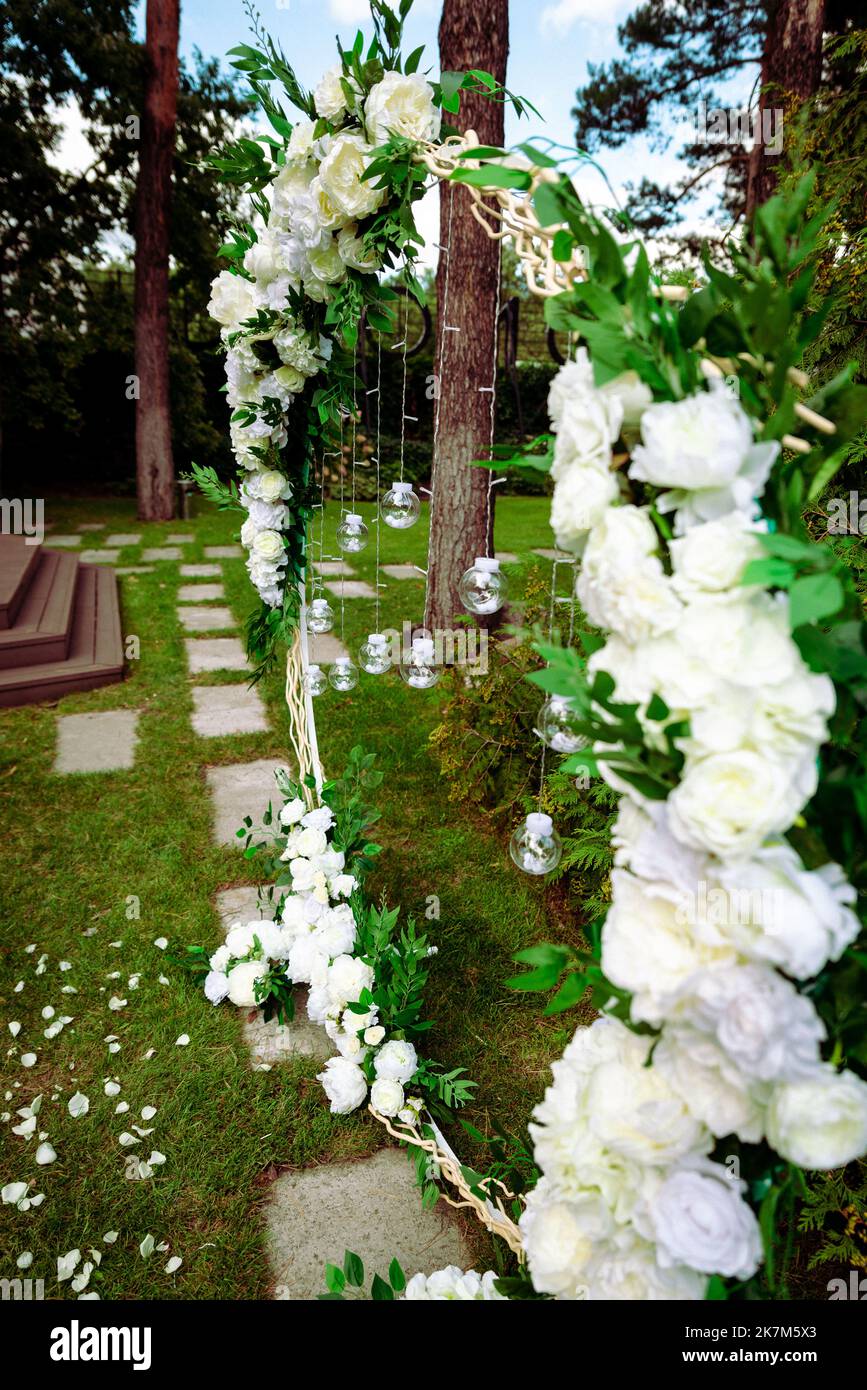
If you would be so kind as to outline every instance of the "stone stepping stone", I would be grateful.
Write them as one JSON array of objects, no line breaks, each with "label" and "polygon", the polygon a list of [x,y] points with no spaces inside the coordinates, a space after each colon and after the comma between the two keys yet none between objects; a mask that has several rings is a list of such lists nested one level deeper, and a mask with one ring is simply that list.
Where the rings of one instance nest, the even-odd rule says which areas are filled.
[{"label": "stone stepping stone", "polygon": [[209,601],[225,599],[224,585],[215,583],[207,584],[193,584],[179,586],[177,597],[179,602],[190,603],[201,601]]},{"label": "stone stepping stone", "polygon": [[154,573],[154,567],[145,565],[134,565],[132,566],[117,567],[115,575],[122,576]]},{"label": "stone stepping stone", "polygon": [[171,546],[180,545],[185,545],[193,542],[195,538],[192,534],[171,534],[167,536],[166,543]]},{"label": "stone stepping stone", "polygon": [[212,546],[204,548],[204,556],[208,559],[215,560],[233,558],[243,555],[243,551],[241,547],[236,545],[224,545],[222,546]]},{"label": "stone stepping stone", "polygon": [[267,731],[268,725],[267,712],[258,692],[243,685],[193,687],[191,692],[194,708],[191,720],[194,731],[201,737],[218,737]]},{"label": "stone stepping stone", "polygon": [[82,523],[75,528],[79,532],[96,532],[104,529],[106,523]]},{"label": "stone stepping stone", "polygon": [[59,774],[101,772],[131,769],[134,763],[139,712],[131,709],[59,716],[57,723],[57,751],[53,772]]},{"label": "stone stepping stone", "polygon": [[190,632],[202,632],[225,628],[230,628],[235,626],[233,615],[227,607],[198,607],[188,606],[177,608],[178,616],[184,628]]},{"label": "stone stepping stone", "polygon": [[269,904],[260,904],[257,884],[244,884],[221,890],[214,896],[214,905],[219,916],[224,933],[238,921],[246,922],[261,918],[269,920],[273,919],[273,911]]},{"label": "stone stepping stone", "polygon": [[82,542],[82,535],[78,534],[74,535],[70,534],[52,534],[50,541],[51,547],[69,548],[80,546]]},{"label": "stone stepping stone", "polygon": [[188,564],[180,566],[180,575],[185,578],[209,578],[220,577],[222,573],[220,566],[216,564]]},{"label": "stone stepping stone", "polygon": [[249,762],[206,768],[205,773],[212,797],[213,819],[213,838],[216,843],[242,847],[244,842],[235,835],[246,816],[250,816],[256,826],[260,824],[270,801],[275,806],[281,801],[274,774],[281,767],[288,772],[286,765],[267,758]]},{"label": "stone stepping stone", "polygon": [[105,545],[119,547],[134,546],[139,544],[141,540],[141,533],[117,533],[109,535],[105,539]]},{"label": "stone stepping stone", "polygon": [[313,662],[322,666],[327,666],[339,658],[348,655],[347,649],[336,635],[332,633],[314,635],[310,639],[310,655]]},{"label": "stone stepping stone", "polygon": [[332,561],[324,561],[314,564],[314,568],[318,574],[328,576],[352,576],[355,572],[344,560],[334,560]]},{"label": "stone stepping stone", "polygon": [[372,599],[376,597],[376,592],[367,582],[359,580],[345,580],[339,583],[328,583],[323,586],[333,594],[347,599],[358,598],[367,598]]},{"label": "stone stepping stone", "polygon": [[505,551],[496,552],[496,557],[502,564],[513,564],[517,563],[519,558],[518,555],[512,552]]},{"label": "stone stepping stone", "polygon": [[80,558],[83,563],[99,563],[112,564],[116,562],[119,557],[120,553],[119,549],[85,549],[80,553]]},{"label": "stone stepping stone", "polygon": [[422,579],[423,577],[414,566],[407,564],[398,563],[394,564],[386,564],[381,566],[382,572],[386,574],[390,577],[398,580],[417,579]]},{"label": "stone stepping stone", "polygon": [[374,1271],[387,1281],[390,1262],[396,1257],[408,1277],[417,1272],[431,1273],[448,1265],[471,1268],[476,1258],[462,1234],[459,1221],[442,1201],[428,1211],[421,1206],[413,1165],[402,1151],[388,1147],[361,1161],[323,1165],[281,1174],[272,1184],[266,1210],[268,1252],[277,1298],[292,1300],[314,1300],[325,1291],[324,1269],[327,1261],[342,1267],[345,1249],[355,1251],[364,1262],[367,1287]]},{"label": "stone stepping stone", "polygon": [[239,671],[248,671],[247,657],[241,642],[236,638],[215,638],[185,639],[185,643],[189,672],[193,674],[222,670]]},{"label": "stone stepping stone", "polygon": [[176,561],[182,559],[182,551],[176,547],[163,546],[159,547],[146,548],[142,553],[142,559],[145,561]]}]

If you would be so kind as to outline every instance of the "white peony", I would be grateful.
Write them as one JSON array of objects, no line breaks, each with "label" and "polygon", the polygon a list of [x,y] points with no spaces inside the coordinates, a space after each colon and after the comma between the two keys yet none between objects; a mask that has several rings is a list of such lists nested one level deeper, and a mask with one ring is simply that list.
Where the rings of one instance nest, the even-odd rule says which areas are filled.
[{"label": "white peony", "polygon": [[549,1179],[543,1177],[529,1195],[519,1222],[529,1269],[534,1287],[539,1292],[553,1294],[559,1298],[572,1299],[583,1297],[586,1291],[586,1271],[593,1257],[614,1233],[614,1222],[611,1211],[597,1193],[590,1191],[565,1197],[560,1195]]},{"label": "white peony", "polygon": [[711,1036],[689,1028],[667,1024],[654,1051],[653,1066],[682,1099],[696,1119],[704,1124],[717,1139],[733,1133],[749,1143],[759,1143],[764,1133],[766,1103],[770,1088],[749,1081]]},{"label": "white peony", "polygon": [[657,555],[658,537],[647,511],[633,506],[609,507],[590,534],[576,587],[576,594],[590,621],[599,627],[611,630],[630,642],[669,631],[677,625],[683,610]]},{"label": "white peony", "polygon": [[328,969],[327,988],[332,1004],[339,1009],[343,1009],[348,1003],[358,1001],[363,990],[372,988],[374,979],[373,969],[360,958],[342,954],[333,961]]},{"label": "white peony", "polygon": [[418,1067],[418,1058],[414,1046],[408,1041],[393,1039],[384,1045],[378,1052],[374,1061],[374,1066],[377,1077],[397,1081],[404,1084],[411,1080]]},{"label": "white peony", "polygon": [[754,1274],[762,1259],[761,1233],[754,1213],[743,1197],[744,1183],[734,1181],[722,1165],[708,1162],[700,1168],[684,1168],[669,1175],[653,1199],[650,1211],[653,1234],[658,1246],[660,1263],[664,1266],[682,1264],[704,1273],[746,1280]]},{"label": "white peony", "polygon": [[212,282],[208,311],[211,317],[228,329],[237,329],[243,321],[253,316],[256,311],[252,284],[245,277],[223,270]]},{"label": "white peony", "polygon": [[305,286],[309,281],[311,275],[324,286],[338,283],[344,279],[346,274],[346,266],[339,253],[337,240],[332,236],[328,242],[308,253],[309,274],[304,275]]},{"label": "white peony", "polygon": [[253,948],[256,923],[234,923],[226,934],[225,946],[231,958],[240,958],[246,956]]},{"label": "white peony", "polygon": [[356,929],[354,917],[350,907],[344,906],[324,910],[317,923],[313,936],[318,947],[330,958],[351,952],[356,940]]},{"label": "white peony", "polygon": [[361,1067],[350,1059],[338,1056],[328,1060],[322,1073],[318,1074],[317,1078],[322,1084],[330,1103],[330,1111],[334,1114],[346,1114],[358,1108],[364,1101],[367,1095],[367,1082]]},{"label": "white peony", "polygon": [[376,256],[375,252],[365,249],[363,237],[356,235],[355,224],[349,224],[337,233],[337,245],[339,256],[346,266],[364,273],[372,273],[379,269],[379,262]]},{"label": "white peony", "polygon": [[695,759],[687,758],[682,780],[668,799],[670,823],[673,834],[685,843],[729,859],[753,854],[766,838],[789,828],[811,794],[810,785],[805,787],[785,762],[746,748]]},{"label": "white peony", "polygon": [[598,389],[603,398],[616,399],[622,419],[620,431],[624,438],[631,441],[633,437],[637,438],[637,433],[644,411],[652,404],[653,398],[651,390],[635,371],[628,370],[607,382]]},{"label": "white peony", "polygon": [[281,825],[285,827],[295,825],[302,820],[306,812],[306,805],[302,798],[298,797],[284,804],[281,809],[279,817]]},{"label": "white peony", "polygon": [[334,141],[328,155],[320,166],[319,179],[333,206],[349,221],[356,221],[371,214],[382,202],[385,192],[374,187],[375,180],[361,181],[368,164],[371,148],[358,133],[338,136]]},{"label": "white peony", "polygon": [[659,402],[648,407],[643,414],[641,425],[642,444],[636,447],[630,468],[631,477],[662,487],[689,490],[718,488],[731,483],[741,469],[753,442],[751,421],[732,394],[724,389],[703,390],[677,402]]},{"label": "white peony", "polygon": [[327,849],[328,841],[324,831],[313,826],[306,826],[298,836],[294,844],[298,854],[311,858],[321,854]]},{"label": "white peony", "polygon": [[312,933],[297,935],[291,944],[287,962],[288,974],[295,983],[309,984],[318,971],[327,966],[329,958],[328,953],[316,939]]},{"label": "white peony", "polygon": [[674,574],[674,586],[683,597],[696,592],[721,592],[738,586],[747,564],[765,554],[757,534],[758,527],[740,512],[731,512],[719,519],[695,526],[682,538],[671,541],[669,547]]},{"label": "white peony", "polygon": [[433,89],[421,74],[402,74],[396,71],[387,71],[380,82],[373,86],[365,103],[365,121],[369,135],[375,145],[384,145],[392,134],[414,141],[434,142],[439,134],[441,122],[440,110],[433,103]]},{"label": "white peony", "polygon": [[261,559],[272,563],[278,561],[281,557],[285,557],[285,548],[283,538],[278,532],[271,530],[264,530],[257,533],[251,547],[255,555]]},{"label": "white peony", "polygon": [[329,121],[335,121],[346,109],[346,94],[342,85],[342,80],[348,80],[343,70],[342,64],[336,64],[325,72],[316,86],[313,93],[315,109],[319,116]]},{"label": "white peony", "polygon": [[274,280],[281,272],[278,235],[271,228],[265,228],[254,243],[249,247],[244,256],[244,267],[257,281],[266,282]]},{"label": "white peony", "polygon": [[473,1270],[465,1272],[453,1265],[427,1276],[421,1273],[414,1275],[407,1283],[403,1299],[409,1301],[507,1301],[506,1296],[496,1291],[495,1282],[498,1276],[491,1270],[480,1276]]},{"label": "white peony", "polygon": [[706,1276],[681,1264],[665,1268],[658,1262],[656,1246],[634,1236],[621,1239],[616,1246],[602,1251],[588,1270],[586,1297],[587,1301],[695,1301],[704,1299],[707,1285]]},{"label": "white peony", "polygon": [[291,161],[304,161],[313,157],[313,133],[316,125],[310,120],[298,120],[293,127],[287,148],[287,159]]},{"label": "white peony", "polygon": [[590,529],[598,525],[608,508],[619,497],[618,486],[614,474],[589,466],[574,464],[558,476],[552,499],[550,522],[559,548],[568,551],[579,551]]},{"label": "white peony", "polygon": [[232,968],[228,976],[228,997],[232,1003],[239,1007],[254,1007],[257,1002],[254,989],[256,981],[263,978],[269,971],[269,963],[261,959],[239,963]]},{"label": "white peony", "polygon": [[219,972],[224,972],[231,957],[231,952],[225,941],[210,958],[210,966],[212,971]]},{"label": "white peony", "polygon": [[329,891],[332,897],[350,897],[355,890],[357,882],[354,876],[349,874],[336,874],[329,881]]},{"label": "white peony", "polygon": [[403,1087],[398,1081],[386,1078],[377,1078],[371,1088],[371,1104],[379,1113],[387,1117],[395,1117],[404,1105],[404,1094]]},{"label": "white peony", "polygon": [[857,1158],[863,1157],[867,1148],[867,1084],[848,1070],[838,1073],[826,1065],[814,1077],[783,1084],[775,1088],[768,1110],[767,1135],[769,1143],[787,1160],[809,1170],[825,1170],[842,1167]]},{"label": "white peony", "polygon": [[583,395],[577,395],[567,400],[557,425],[553,464],[551,473],[556,481],[575,464],[593,465],[604,472],[610,467],[612,448],[618,436],[621,420],[620,405],[616,397],[605,398],[594,390]]},{"label": "white peony", "polygon": [[215,1005],[223,1001],[229,993],[229,978],[224,972],[212,969],[207,975],[204,982],[204,992],[207,999]]},{"label": "white peony", "polygon": [[577,349],[574,359],[568,361],[560,368],[551,381],[548,396],[548,411],[552,424],[556,428],[560,423],[569,402],[577,397],[585,397],[595,390],[594,372],[586,348],[582,346]]}]

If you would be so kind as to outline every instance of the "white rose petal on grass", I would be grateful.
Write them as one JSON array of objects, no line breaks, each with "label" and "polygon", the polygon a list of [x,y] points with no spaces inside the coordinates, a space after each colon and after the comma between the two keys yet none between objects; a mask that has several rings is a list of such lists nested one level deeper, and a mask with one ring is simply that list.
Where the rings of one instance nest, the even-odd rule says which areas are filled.
[{"label": "white rose petal on grass", "polygon": [[153,943],[159,950],[163,951],[167,948],[168,942],[168,938],[160,936]]},{"label": "white rose petal on grass", "polygon": [[65,960],[59,961],[59,967],[58,967],[61,972],[66,972],[72,969],[72,963]]},{"label": "white rose petal on grass", "polygon": [[67,1105],[68,1112],[72,1118],[78,1118],[88,1113],[90,1106],[89,1098],[78,1090],[71,1098]]},{"label": "white rose petal on grass", "polygon": [[8,1028],[13,1038],[19,1035],[21,1028],[21,1023],[18,1021],[12,1021],[8,1023]]},{"label": "white rose petal on grass", "polygon": [[128,1102],[124,1101],[120,1101],[115,1108],[114,1114],[123,1114],[128,1112],[130,1107]]},{"label": "white rose petal on grass", "polygon": [[103,1234],[103,1242],[106,1244],[114,1244],[117,1240],[119,1235],[119,1231],[109,1231]]},{"label": "white rose petal on grass", "polygon": [[181,1266],[183,1262],[182,1258],[177,1256],[172,1256],[167,1263],[165,1267],[165,1272],[170,1275],[175,1273]]},{"label": "white rose petal on grass", "polygon": [[151,1153],[147,1161],[150,1166],[163,1166],[166,1162],[166,1156],[159,1151],[155,1150],[151,1152]]},{"label": "white rose petal on grass", "polygon": [[41,1166],[46,1166],[57,1160],[57,1154],[50,1142],[42,1142],[37,1149],[35,1157],[35,1162]]},{"label": "white rose petal on grass", "polygon": [[53,1006],[47,1005],[41,1011],[41,1016],[43,1020],[48,1021],[54,1017],[56,1011]]},{"label": "white rose petal on grass", "polygon": [[26,1195],[29,1185],[25,1182],[14,1182],[5,1185],[0,1192],[0,1197],[4,1204],[12,1204],[17,1206]]},{"label": "white rose petal on grass", "polygon": [[74,1249],[57,1258],[57,1278],[60,1283],[71,1278],[81,1259],[81,1253],[79,1249]]},{"label": "white rose petal on grass", "polygon": [[119,1137],[118,1143],[123,1147],[129,1147],[139,1143],[140,1139],[136,1136],[130,1133],[125,1131]]},{"label": "white rose petal on grass", "polygon": [[29,1251],[24,1251],[18,1257],[16,1263],[17,1267],[21,1269],[27,1269],[33,1264],[33,1254]]},{"label": "white rose petal on grass", "polygon": [[153,1118],[157,1113],[157,1109],[151,1105],[143,1107],[140,1113],[143,1120],[148,1121]]},{"label": "white rose petal on grass", "polygon": [[177,1038],[175,1044],[177,1046],[185,1046],[189,1045],[190,1041],[189,1035],[184,1033]]},{"label": "white rose petal on grass", "polygon": [[37,1055],[33,1052],[28,1052],[21,1055],[20,1060],[21,1065],[27,1068],[33,1067],[37,1061]]},{"label": "white rose petal on grass", "polygon": [[118,996],[114,995],[110,998],[108,1005],[109,1009],[113,1011],[119,1011],[128,1005],[128,999],[122,999]]},{"label": "white rose petal on grass", "polygon": [[106,1096],[115,1096],[120,1093],[121,1087],[119,1083],[113,1080],[106,1080],[104,1084],[104,1092]]},{"label": "white rose petal on grass", "polygon": [[94,1266],[92,1262],[88,1261],[83,1266],[81,1271],[72,1278],[71,1287],[73,1291],[80,1294],[87,1286]]},{"label": "white rose petal on grass", "polygon": [[156,1246],[155,1240],[152,1234],[148,1233],[140,1244],[139,1248],[140,1254],[143,1259],[149,1258]]}]

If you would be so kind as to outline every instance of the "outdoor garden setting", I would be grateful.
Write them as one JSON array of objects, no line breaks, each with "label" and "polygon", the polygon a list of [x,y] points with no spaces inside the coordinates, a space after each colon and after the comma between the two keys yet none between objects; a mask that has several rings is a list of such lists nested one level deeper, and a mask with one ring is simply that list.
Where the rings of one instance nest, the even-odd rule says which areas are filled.
[{"label": "outdoor garden setting", "polygon": [[[831,1336],[815,1307],[867,1298],[867,942],[865,938],[865,593],[864,32],[850,6],[623,4],[603,21],[584,5],[334,0],[323,6],[114,0],[11,2],[0,22],[4,208],[0,215],[2,514],[0,541],[0,794],[4,811],[2,996],[6,1037],[0,1218],[3,1300],[54,1305],[43,1361],[124,1361],[159,1370],[159,1305],[426,1300],[700,1304],[658,1335],[729,1340],[717,1360],[823,1362]],[[216,1305],[196,1335],[221,1367]],[[98,1305],[64,1320],[58,1303]]]}]

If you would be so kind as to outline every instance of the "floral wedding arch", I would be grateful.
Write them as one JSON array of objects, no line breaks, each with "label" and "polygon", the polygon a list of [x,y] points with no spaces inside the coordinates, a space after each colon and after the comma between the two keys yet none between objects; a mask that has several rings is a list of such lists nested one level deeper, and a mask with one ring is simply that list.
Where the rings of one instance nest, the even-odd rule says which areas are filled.
[{"label": "floral wedding arch", "polygon": [[[810,185],[765,206],[731,273],[708,265],[701,289],[660,285],[642,248],[581,203],[570,179],[547,152],[527,143],[510,154],[443,127],[467,89],[526,106],[479,70],[428,81],[400,51],[403,16],[372,0],[373,43],[357,39],[309,95],[251,11],[255,43],[232,51],[274,132],[217,152],[210,165],[249,193],[254,215],[231,231],[210,304],[225,343],[232,441],[242,481],[227,490],[208,470],[196,470],[203,489],[222,505],[241,508],[248,571],[262,603],[247,632],[251,655],[264,667],[288,647],[286,691],[298,778],[281,780],[282,803],[268,827],[281,899],[278,921],[237,924],[214,956],[196,953],[208,996],[286,1016],[294,982],[310,985],[309,1015],[325,1025],[338,1051],[320,1078],[337,1114],[363,1105],[438,1172],[518,1258],[519,1279],[454,1293],[455,1270],[411,1296],[697,1299],[750,1287],[804,1186],[803,1170],[839,1167],[867,1151],[867,1048],[859,1013],[858,838],[845,818],[867,816],[858,778],[863,752],[854,723],[867,677],[863,616],[844,558],[811,540],[801,520],[805,500],[827,486],[864,403],[846,373],[809,401],[800,359],[817,326],[805,312],[819,221],[805,217]],[[531,679],[569,703],[583,747],[563,767],[602,778],[619,793],[611,906],[588,951],[541,946],[526,954],[528,989],[562,985],[553,1008],[576,1002],[590,982],[601,1017],[574,1034],[530,1127],[540,1179],[525,1200],[461,1167],[428,1110],[468,1099],[471,1083],[419,1056],[421,994],[432,949],[414,926],[364,900],[372,761],[357,751],[344,779],[324,781],[319,762],[308,668],[307,597],[310,522],[322,500],[323,459],[356,419],[355,352],[361,314],[379,334],[393,331],[395,294],[379,276],[396,268],[416,295],[414,204],[431,178],[467,187],[473,214],[493,239],[510,238],[550,322],[583,344],[551,383],[548,466],[554,481],[551,523],[588,626],[580,646],[538,645],[547,667]],[[302,116],[293,123],[272,94],[276,82]]]}]

